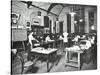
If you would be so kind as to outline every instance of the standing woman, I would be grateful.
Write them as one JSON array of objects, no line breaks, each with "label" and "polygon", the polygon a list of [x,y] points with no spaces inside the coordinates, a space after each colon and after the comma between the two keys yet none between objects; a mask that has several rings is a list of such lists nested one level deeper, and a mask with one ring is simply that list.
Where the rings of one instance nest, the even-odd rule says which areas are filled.
[{"label": "standing woman", "polygon": [[34,41],[39,42],[33,35],[33,32],[31,31],[28,36],[28,43],[29,41],[28,46],[29,44],[28,53],[28,60],[33,60],[33,57],[31,57],[31,52],[29,52],[33,49],[34,43]]},{"label": "standing woman", "polygon": [[69,33],[65,32],[63,34],[64,37],[63,38],[64,48],[68,46],[68,34]]},{"label": "standing woman", "polygon": [[31,32],[28,37],[29,41],[30,46],[31,44],[31,50],[33,47],[33,42],[32,41],[36,42],[40,42],[34,37],[33,36],[33,32]]}]

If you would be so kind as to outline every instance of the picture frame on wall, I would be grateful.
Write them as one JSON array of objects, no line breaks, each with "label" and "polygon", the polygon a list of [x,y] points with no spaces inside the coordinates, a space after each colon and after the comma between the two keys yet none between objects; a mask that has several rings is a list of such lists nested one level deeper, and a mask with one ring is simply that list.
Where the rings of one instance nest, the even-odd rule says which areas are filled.
[{"label": "picture frame on wall", "polygon": [[30,28],[31,26],[31,22],[29,20],[25,20],[25,22],[26,28]]},{"label": "picture frame on wall", "polygon": [[32,25],[40,25],[40,19],[38,18],[32,18]]},{"label": "picture frame on wall", "polygon": [[18,21],[20,17],[20,14],[16,13],[11,13],[11,23],[13,24],[17,24]]}]

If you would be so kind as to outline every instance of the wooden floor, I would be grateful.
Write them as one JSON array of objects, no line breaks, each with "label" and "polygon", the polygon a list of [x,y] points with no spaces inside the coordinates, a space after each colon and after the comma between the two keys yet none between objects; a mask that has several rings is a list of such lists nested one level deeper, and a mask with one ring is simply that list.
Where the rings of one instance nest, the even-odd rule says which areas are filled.
[{"label": "wooden floor", "polygon": [[[51,68],[49,72],[61,72],[74,71],[78,71],[78,69],[74,67],[69,66],[65,66],[65,53],[61,51],[63,50],[61,49],[59,49],[57,59],[56,60],[58,61],[57,65],[55,65]],[[34,64],[34,66],[29,70],[26,71],[28,72],[24,72],[28,74],[33,73],[46,73],[47,71],[47,67],[46,60],[42,58],[41,58],[37,60],[36,64]],[[87,65],[87,63],[83,63],[83,65],[81,69],[82,70],[93,70],[97,68],[97,64],[96,64],[91,61],[91,63],[90,61]],[[77,60],[74,56],[73,59]],[[53,62],[55,61],[50,61]],[[50,63],[50,65],[51,65],[51,64]]]}]

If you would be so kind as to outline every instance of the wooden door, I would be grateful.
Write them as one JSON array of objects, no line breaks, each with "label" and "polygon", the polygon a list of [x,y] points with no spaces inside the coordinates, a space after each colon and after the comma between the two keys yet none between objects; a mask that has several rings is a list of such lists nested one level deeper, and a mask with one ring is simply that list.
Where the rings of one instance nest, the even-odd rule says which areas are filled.
[{"label": "wooden door", "polygon": [[71,33],[71,15],[69,14],[67,14],[67,32],[70,33]]},{"label": "wooden door", "polygon": [[44,27],[49,27],[49,17],[48,16],[44,16]]},{"label": "wooden door", "polygon": [[63,33],[63,21],[59,22],[59,32],[62,33]]}]

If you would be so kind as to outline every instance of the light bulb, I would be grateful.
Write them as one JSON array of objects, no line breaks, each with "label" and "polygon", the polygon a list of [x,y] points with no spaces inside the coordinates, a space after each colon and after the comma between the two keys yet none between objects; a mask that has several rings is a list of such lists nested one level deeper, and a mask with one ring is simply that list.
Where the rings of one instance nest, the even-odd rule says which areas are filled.
[{"label": "light bulb", "polygon": [[83,22],[83,19],[80,19],[79,22]]},{"label": "light bulb", "polygon": [[94,26],[91,26],[91,29],[94,30],[95,29]]},{"label": "light bulb", "polygon": [[74,21],[75,25],[77,22],[78,21]]}]

